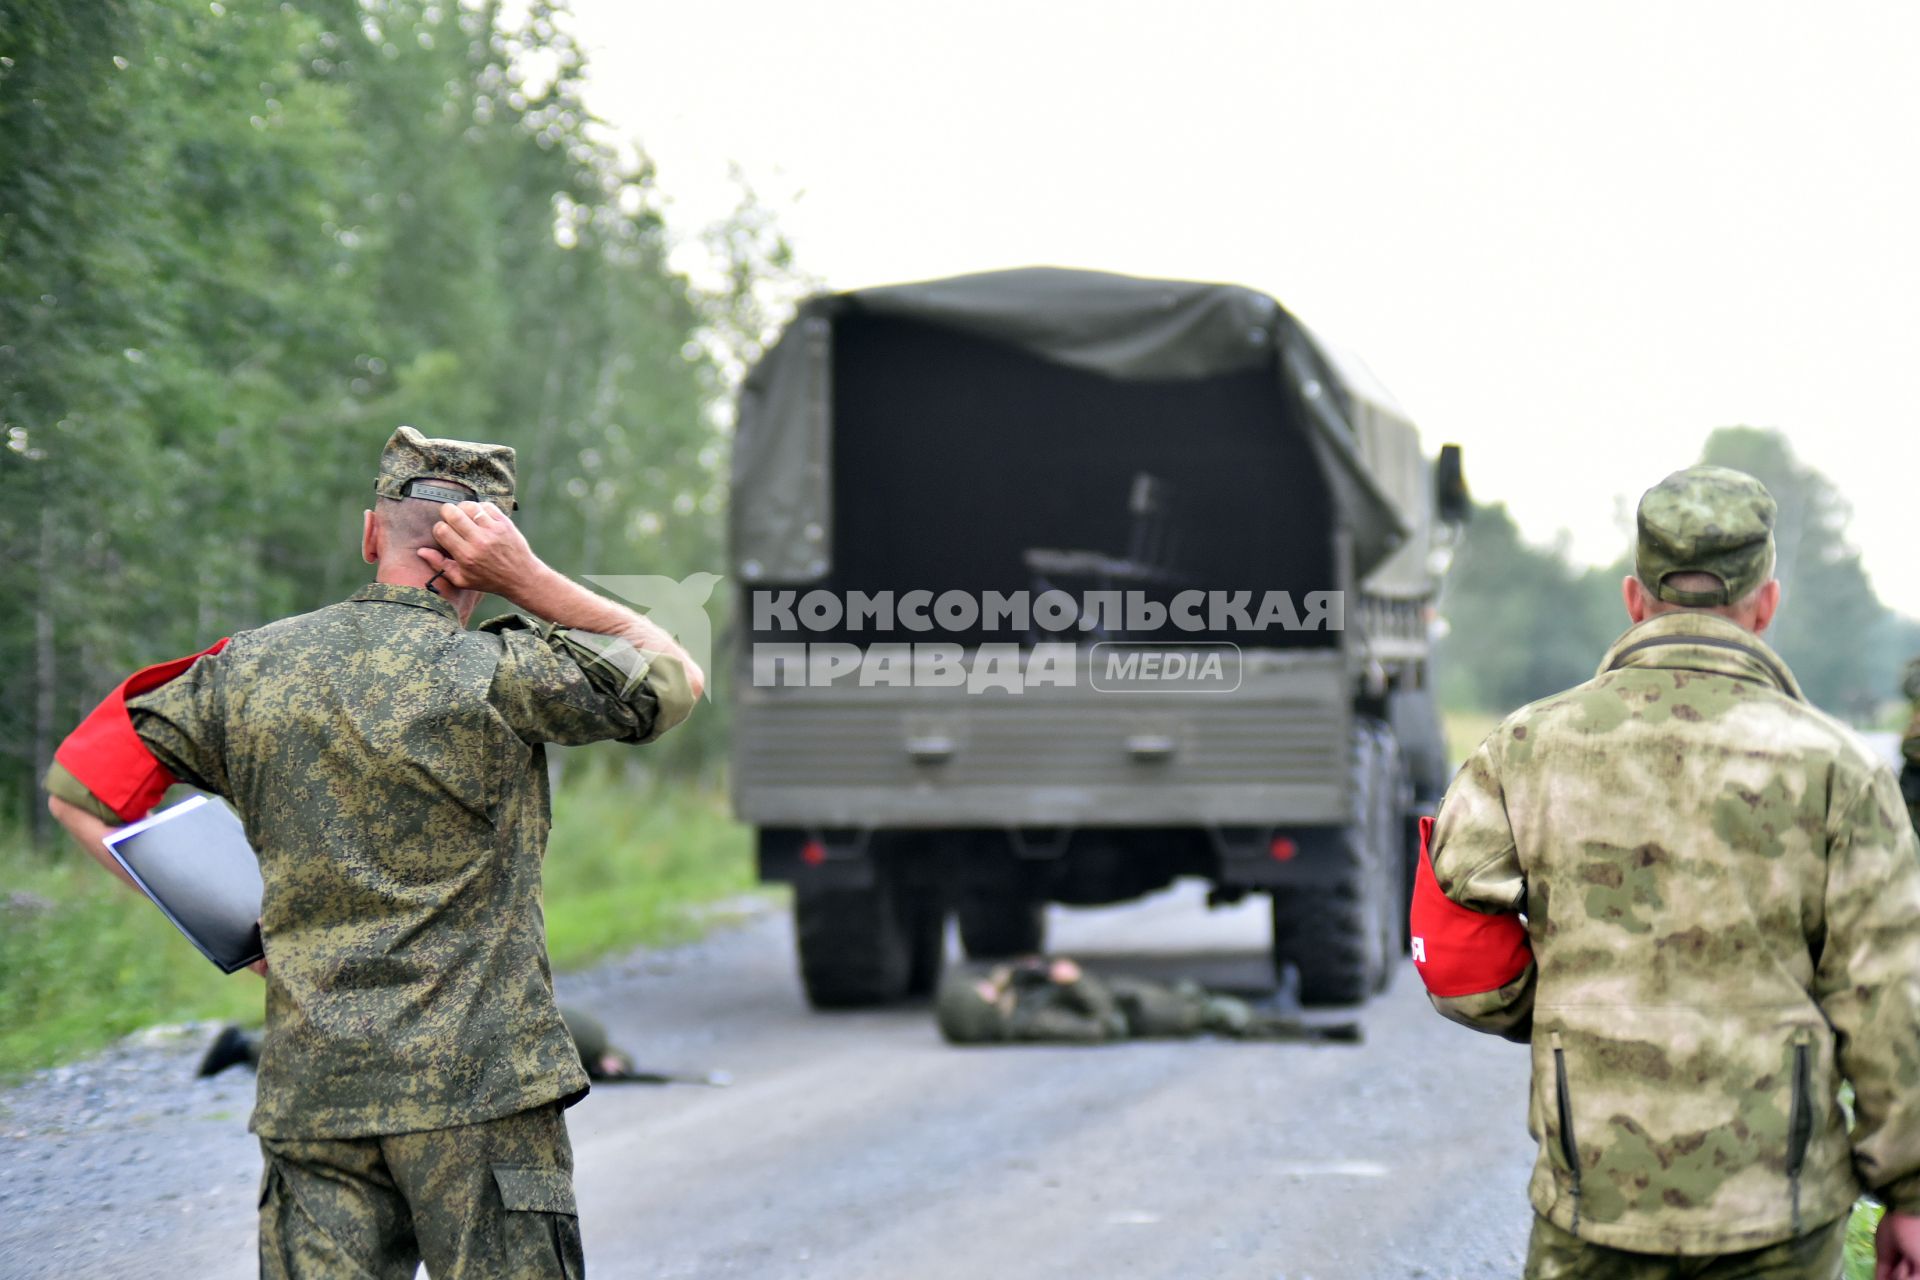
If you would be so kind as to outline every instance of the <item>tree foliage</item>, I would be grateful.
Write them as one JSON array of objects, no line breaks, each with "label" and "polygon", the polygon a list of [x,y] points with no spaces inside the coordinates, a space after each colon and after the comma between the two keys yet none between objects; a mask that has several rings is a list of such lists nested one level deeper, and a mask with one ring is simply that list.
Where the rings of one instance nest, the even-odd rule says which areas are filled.
[{"label": "tree foliage", "polygon": [[1436,656],[1442,701],[1455,708],[1502,713],[1590,678],[1606,645],[1625,625],[1618,594],[1619,574],[1607,569],[1580,569],[1570,562],[1563,548],[1539,549],[1527,543],[1504,505],[1478,506],[1462,537],[1442,595],[1448,630]]},{"label": "tree foliage", "polygon": [[[1626,557],[1603,569],[1574,566],[1561,548],[1543,549],[1527,544],[1504,506],[1478,508],[1462,540],[1443,598],[1450,629],[1438,656],[1443,701],[1459,709],[1502,713],[1590,678],[1608,643],[1627,626],[1619,585],[1632,566]],[[1878,598],[1846,533],[1851,511],[1834,483],[1796,458],[1784,433],[1734,426],[1714,431],[1704,447],[1702,461],[1748,471],[1768,486],[1779,506],[1776,540],[1784,604],[1766,639],[1791,666],[1809,699],[1825,709],[1858,721],[1870,721],[1893,694],[1905,657],[1920,650],[1920,627],[1892,613]]]},{"label": "tree foliage", "polygon": [[1791,667],[1810,700],[1828,710],[1857,719],[1869,719],[1896,687],[1910,630],[1881,603],[1847,534],[1852,511],[1837,487],[1821,473],[1797,459],[1787,438],[1779,431],[1730,426],[1713,432],[1704,448],[1702,461],[1746,471],[1765,483],[1779,505],[1775,536],[1783,604],[1767,638]]},{"label": "tree foliage", "polygon": [[713,321],[671,268],[650,169],[621,165],[581,101],[582,58],[560,5],[536,3],[510,24],[498,4],[440,0],[308,0],[279,4],[169,0],[6,0],[0,7],[0,509],[0,587],[14,604],[0,619],[0,794],[24,802],[58,738],[130,667],[200,647],[218,635],[343,597],[365,574],[354,552],[381,442],[397,423],[519,448],[525,528],[538,551],[569,573],[681,573],[719,567],[725,429],[707,409],[721,380],[700,337]]}]

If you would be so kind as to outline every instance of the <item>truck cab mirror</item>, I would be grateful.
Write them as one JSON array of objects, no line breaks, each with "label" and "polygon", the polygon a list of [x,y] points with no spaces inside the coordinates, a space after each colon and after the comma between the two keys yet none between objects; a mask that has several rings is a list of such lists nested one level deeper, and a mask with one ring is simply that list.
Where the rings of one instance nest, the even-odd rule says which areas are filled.
[{"label": "truck cab mirror", "polygon": [[1472,500],[1465,481],[1461,447],[1456,444],[1442,445],[1435,467],[1435,489],[1436,509],[1440,520],[1446,523],[1457,525],[1466,523],[1472,514]]}]

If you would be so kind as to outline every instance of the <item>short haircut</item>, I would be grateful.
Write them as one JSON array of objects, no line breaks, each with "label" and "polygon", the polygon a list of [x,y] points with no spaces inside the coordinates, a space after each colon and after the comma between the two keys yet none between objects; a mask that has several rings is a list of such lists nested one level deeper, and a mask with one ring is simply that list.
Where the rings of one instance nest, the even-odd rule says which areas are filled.
[{"label": "short haircut", "polygon": [[[1687,611],[1711,613],[1733,619],[1765,586],[1764,581],[1746,596],[1723,605],[1707,605],[1687,606],[1659,599],[1652,591],[1647,592],[1652,612],[1656,614]],[[1720,576],[1704,571],[1683,571],[1666,574],[1661,581],[1662,586],[1671,587],[1683,592],[1718,592],[1726,587]]]},{"label": "short haircut", "polygon": [[[432,530],[442,517],[442,503],[425,499],[412,498],[396,499],[382,496],[377,499],[375,514],[387,535],[389,547],[396,553],[409,553],[422,548],[438,546]],[[439,484],[453,484],[446,481],[435,481]],[[466,486],[452,485],[463,490]]]},{"label": "short haircut", "polygon": [[1703,593],[1723,591],[1727,584],[1717,575],[1702,571],[1685,571],[1667,574],[1661,580],[1660,586],[1688,593]]}]

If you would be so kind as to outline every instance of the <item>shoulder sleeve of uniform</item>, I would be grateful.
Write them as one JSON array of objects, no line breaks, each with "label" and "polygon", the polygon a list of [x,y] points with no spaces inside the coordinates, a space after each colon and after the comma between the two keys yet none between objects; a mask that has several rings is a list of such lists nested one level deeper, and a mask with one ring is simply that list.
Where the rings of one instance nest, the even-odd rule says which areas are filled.
[{"label": "shoulder sleeve of uniform", "polygon": [[653,740],[686,718],[693,706],[691,688],[681,663],[666,654],[649,654],[621,638],[569,629],[511,614],[483,624],[482,630],[498,637],[503,648],[490,693],[492,703],[525,742],[575,745],[604,740],[644,743]]},{"label": "shoulder sleeve of uniform", "polygon": [[224,687],[230,658],[224,643],[166,682],[126,701],[129,717],[142,745],[171,777],[223,797],[229,793],[225,764]]},{"label": "shoulder sleeve of uniform", "polygon": [[1502,776],[1499,744],[1509,729],[1505,724],[1486,739],[1461,768],[1446,793],[1431,834],[1430,859],[1439,889],[1452,901],[1471,910],[1493,913],[1517,913],[1525,903],[1526,887],[1507,804],[1506,786]]},{"label": "shoulder sleeve of uniform", "polygon": [[1920,851],[1890,770],[1880,764],[1859,780],[1836,774],[1850,789],[1837,786],[1829,819],[1825,933],[1815,977],[1817,999],[1835,1033],[1841,1072],[1855,1089],[1854,1164],[1863,1184],[1901,1212],[1920,1212],[1920,1078],[1920,1061],[1913,1049],[1920,1040],[1920,882]]},{"label": "shoulder sleeve of uniform", "polygon": [[1526,888],[1501,787],[1494,739],[1490,738],[1465,765],[1449,790],[1438,820],[1423,819],[1409,927],[1414,964],[1436,1008],[1444,1015],[1476,1029],[1524,1040],[1530,1029],[1534,968],[1527,928],[1519,915]]},{"label": "shoulder sleeve of uniform", "polygon": [[[114,822],[133,821],[145,815],[177,779],[217,791],[198,764],[201,748],[179,731],[162,735],[164,745],[178,749],[161,753],[147,737],[147,719],[140,709],[158,694],[181,683],[198,684],[229,642],[224,638],[204,652],[147,667],[130,676],[111,692],[57,749],[55,759],[66,779],[49,774],[49,788],[67,779],[115,815]],[[185,721],[204,719],[201,713],[182,713]],[[73,803],[81,803],[69,795],[61,796]]]}]

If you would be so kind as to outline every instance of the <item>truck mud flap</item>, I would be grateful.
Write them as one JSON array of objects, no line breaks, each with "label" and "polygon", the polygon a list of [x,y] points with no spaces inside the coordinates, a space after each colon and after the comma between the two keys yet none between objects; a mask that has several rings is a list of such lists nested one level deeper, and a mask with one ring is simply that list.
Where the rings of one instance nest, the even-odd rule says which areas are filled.
[{"label": "truck mud flap", "polygon": [[876,882],[875,861],[870,852],[871,833],[863,830],[818,831],[793,828],[761,828],[757,834],[757,859],[761,880],[826,889],[870,889]]}]

